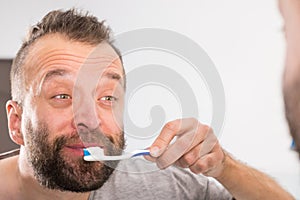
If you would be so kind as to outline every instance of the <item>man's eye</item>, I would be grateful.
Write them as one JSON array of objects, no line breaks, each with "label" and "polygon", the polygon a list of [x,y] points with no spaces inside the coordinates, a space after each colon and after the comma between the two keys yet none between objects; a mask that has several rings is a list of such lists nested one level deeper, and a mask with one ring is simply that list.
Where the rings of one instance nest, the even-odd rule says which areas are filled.
[{"label": "man's eye", "polygon": [[71,99],[70,95],[64,94],[60,94],[55,96],[52,98],[59,99]]},{"label": "man's eye", "polygon": [[117,101],[117,98],[112,96],[103,96],[105,97],[101,97],[100,100],[103,101],[108,101],[113,102]]}]

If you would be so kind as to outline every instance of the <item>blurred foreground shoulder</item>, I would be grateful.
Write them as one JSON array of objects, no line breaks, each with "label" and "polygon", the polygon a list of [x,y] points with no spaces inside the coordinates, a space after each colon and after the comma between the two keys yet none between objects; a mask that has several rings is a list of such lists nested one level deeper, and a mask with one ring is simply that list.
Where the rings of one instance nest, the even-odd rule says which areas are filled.
[{"label": "blurred foreground shoulder", "polygon": [[14,191],[16,188],[17,173],[18,161],[18,155],[15,153],[17,152],[10,152],[6,153],[0,154],[0,175],[1,179],[0,184],[0,199],[9,199],[12,197],[11,195]]}]

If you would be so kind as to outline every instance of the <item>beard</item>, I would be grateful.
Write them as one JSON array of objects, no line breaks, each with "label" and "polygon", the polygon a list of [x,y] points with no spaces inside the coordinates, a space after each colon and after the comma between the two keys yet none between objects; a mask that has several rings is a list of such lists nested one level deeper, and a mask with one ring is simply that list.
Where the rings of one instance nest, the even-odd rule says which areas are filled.
[{"label": "beard", "polygon": [[[64,154],[63,149],[65,147],[69,144],[74,144],[80,140],[79,137],[80,133],[73,136],[60,136],[55,138],[53,142],[49,142],[49,131],[46,124],[39,124],[38,128],[35,131],[30,121],[26,125],[26,144],[27,158],[33,169],[35,178],[43,186],[49,189],[55,189],[63,191],[82,192],[86,192],[98,189],[106,182],[117,166],[118,161],[94,162],[87,162],[83,160],[83,157],[71,157]],[[123,132],[118,134],[118,138],[114,141],[112,138],[108,138],[98,131],[92,134],[100,134],[103,146],[106,150],[106,154],[111,155],[120,155],[125,145]]]}]

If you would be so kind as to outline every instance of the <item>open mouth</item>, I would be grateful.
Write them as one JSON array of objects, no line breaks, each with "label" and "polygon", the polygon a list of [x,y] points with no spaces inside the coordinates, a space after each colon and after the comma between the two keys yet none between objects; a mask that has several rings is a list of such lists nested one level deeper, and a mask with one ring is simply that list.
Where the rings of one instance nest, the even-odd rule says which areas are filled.
[{"label": "open mouth", "polygon": [[103,149],[103,146],[101,146],[94,144],[84,144],[86,145],[80,144],[74,144],[72,145],[66,145],[64,149],[72,155],[77,156],[82,156],[80,157],[84,156],[84,149],[90,147],[101,147],[99,148]]}]

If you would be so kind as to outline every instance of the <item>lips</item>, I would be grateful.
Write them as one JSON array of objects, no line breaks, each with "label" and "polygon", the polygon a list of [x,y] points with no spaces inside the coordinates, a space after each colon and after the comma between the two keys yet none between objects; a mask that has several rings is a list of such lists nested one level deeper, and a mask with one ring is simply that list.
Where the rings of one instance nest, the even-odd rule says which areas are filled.
[{"label": "lips", "polygon": [[98,147],[102,148],[104,147],[96,144],[84,144],[80,143],[78,144],[69,144],[65,145],[65,147],[66,151],[70,152],[73,155],[78,156],[82,156],[80,157],[84,156],[83,148],[84,150],[84,148],[93,147]]},{"label": "lips", "polygon": [[103,145],[101,145],[94,143],[84,143],[86,144],[82,143],[76,143],[74,144],[66,144],[65,146],[69,148],[75,148],[73,149],[82,148],[80,149],[91,147],[98,147],[103,148]]}]

